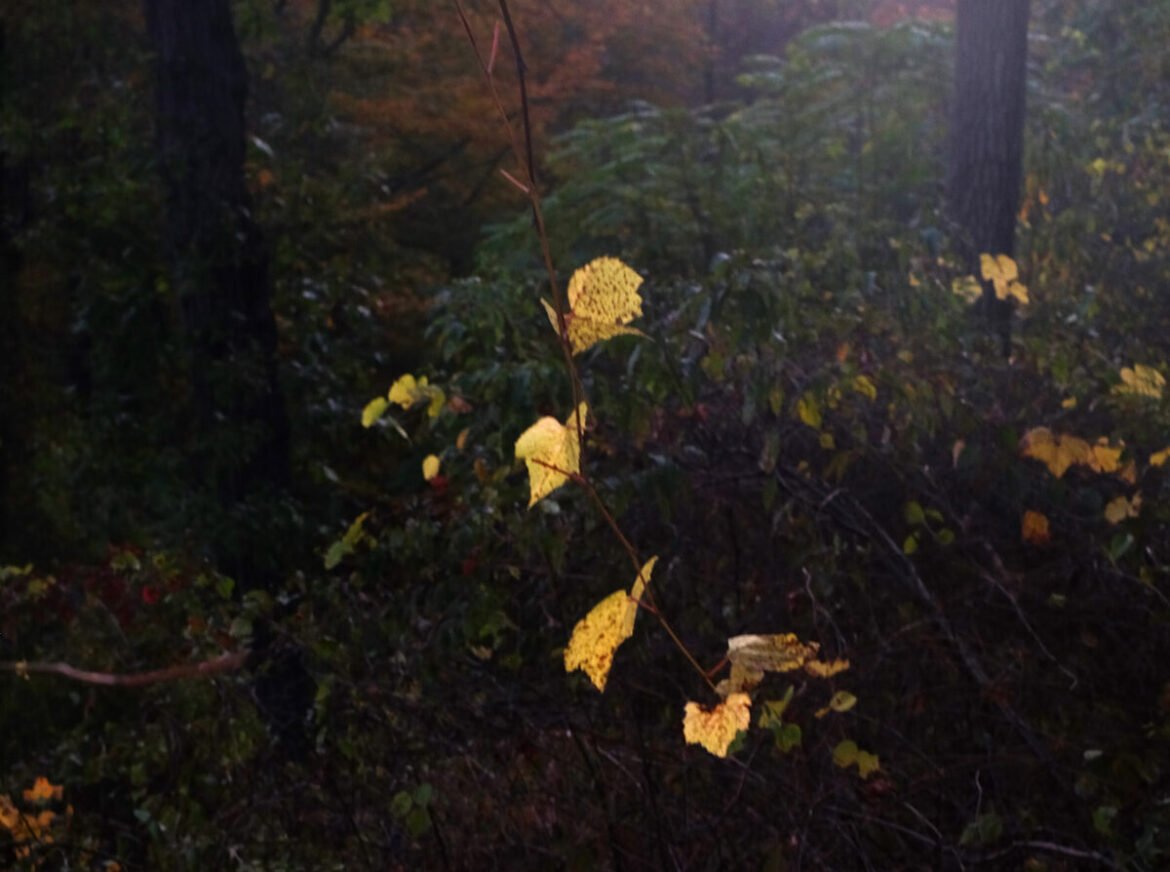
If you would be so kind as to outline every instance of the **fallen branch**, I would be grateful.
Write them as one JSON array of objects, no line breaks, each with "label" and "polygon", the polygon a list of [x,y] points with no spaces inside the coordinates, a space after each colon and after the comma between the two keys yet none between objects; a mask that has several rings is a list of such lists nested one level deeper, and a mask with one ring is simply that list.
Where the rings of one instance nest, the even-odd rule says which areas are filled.
[{"label": "fallen branch", "polygon": [[79,669],[67,663],[53,662],[0,661],[0,672],[10,672],[19,676],[27,676],[31,674],[55,674],[82,683],[105,686],[139,687],[171,681],[205,676],[234,671],[242,667],[249,656],[248,652],[233,652],[209,660],[137,673],[126,674],[90,671]]}]

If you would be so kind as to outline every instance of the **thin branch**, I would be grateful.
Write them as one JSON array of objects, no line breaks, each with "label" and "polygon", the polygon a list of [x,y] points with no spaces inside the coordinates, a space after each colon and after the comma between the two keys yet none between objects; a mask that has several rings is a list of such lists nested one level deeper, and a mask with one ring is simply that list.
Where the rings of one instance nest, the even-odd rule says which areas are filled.
[{"label": "thin branch", "polygon": [[203,662],[186,664],[143,672],[130,674],[99,672],[79,669],[67,663],[55,662],[0,661],[0,672],[10,672],[19,676],[27,676],[31,674],[55,674],[81,683],[105,686],[140,687],[189,678],[200,677],[238,670],[244,665],[248,657],[248,652],[232,652]]}]

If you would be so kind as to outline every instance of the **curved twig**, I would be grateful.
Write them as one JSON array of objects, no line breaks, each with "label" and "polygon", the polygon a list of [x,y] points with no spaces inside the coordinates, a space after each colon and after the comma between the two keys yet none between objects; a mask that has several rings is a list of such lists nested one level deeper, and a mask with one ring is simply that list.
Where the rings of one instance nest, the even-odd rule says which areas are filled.
[{"label": "curved twig", "polygon": [[10,672],[19,676],[27,676],[31,674],[55,674],[81,683],[104,686],[139,687],[188,678],[200,677],[238,670],[244,665],[248,657],[248,651],[228,653],[209,660],[131,674],[100,672],[79,669],[67,663],[53,662],[0,661],[0,672]]}]

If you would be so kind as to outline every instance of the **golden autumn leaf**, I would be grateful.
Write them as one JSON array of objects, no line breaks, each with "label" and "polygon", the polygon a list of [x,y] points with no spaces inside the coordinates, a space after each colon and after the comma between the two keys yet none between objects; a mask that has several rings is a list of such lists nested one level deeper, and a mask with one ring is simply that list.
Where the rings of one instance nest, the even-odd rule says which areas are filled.
[{"label": "golden autumn leaf", "polygon": [[1087,464],[1093,471],[1101,473],[1114,473],[1121,469],[1120,458],[1123,450],[1124,444],[1115,448],[1110,445],[1109,440],[1105,437],[1101,437],[1090,449],[1090,454]]},{"label": "golden autumn leaf", "polygon": [[952,282],[952,292],[963,299],[966,303],[972,303],[978,300],[982,294],[982,287],[977,279],[974,276],[969,275],[959,278],[955,278]]},{"label": "golden autumn leaf", "polygon": [[1150,465],[1156,467],[1162,467],[1170,457],[1170,446],[1160,451],[1151,454],[1149,460]]},{"label": "golden autumn leaf", "polygon": [[428,482],[439,474],[440,466],[440,459],[436,456],[432,454],[427,456],[422,463],[422,468],[423,476]]},{"label": "golden autumn leaf", "polygon": [[823,678],[827,678],[849,669],[851,663],[846,659],[837,659],[832,661],[828,661],[810,660],[803,665],[804,671],[814,677]]},{"label": "golden autumn leaf", "polygon": [[1018,269],[1014,260],[1006,255],[992,256],[986,253],[980,255],[981,269],[983,278],[993,283],[997,299],[1004,300],[1014,296],[1022,305],[1029,302],[1027,287],[1018,281]]},{"label": "golden autumn leaf", "polygon": [[1115,525],[1128,518],[1137,518],[1140,512],[1141,496],[1138,492],[1131,500],[1122,495],[1107,503],[1104,512],[1104,517],[1111,524]]},{"label": "golden autumn leaf", "polygon": [[1147,397],[1154,399],[1162,399],[1166,379],[1156,369],[1137,363],[1133,368],[1125,367],[1120,370],[1121,384],[1115,385],[1111,390],[1115,394]]},{"label": "golden autumn leaf", "polygon": [[565,671],[570,672],[579,669],[585,672],[599,691],[604,691],[616,649],[633,633],[638,606],[657,560],[655,555],[644,564],[630,591],[616,590],[600,602],[575,626],[569,643],[564,652]]},{"label": "golden autumn leaf", "polygon": [[752,691],[763,679],[765,674],[763,670],[747,667],[739,663],[732,663],[728,677],[718,682],[715,689],[721,698],[726,698],[733,693]]},{"label": "golden autumn leaf", "polygon": [[446,396],[442,389],[428,384],[427,377],[423,376],[416,379],[412,374],[405,374],[397,379],[392,385],[387,396],[390,403],[399,404],[403,409],[408,409],[420,402],[428,402],[427,415],[432,418],[437,417],[446,402]]},{"label": "golden autumn leaf", "polygon": [[580,469],[580,454],[579,429],[583,430],[588,407],[583,402],[563,425],[552,417],[541,418],[521,435],[515,445],[515,457],[525,460],[530,480],[530,497],[529,508],[568,480],[569,475],[578,473]]},{"label": "golden autumn leaf", "polygon": [[785,672],[798,669],[814,658],[820,646],[815,642],[801,643],[794,633],[769,635],[744,635],[728,638],[728,660],[733,664],[740,664],[746,668],[766,671]]},{"label": "golden autumn leaf", "polygon": [[370,428],[376,421],[380,419],[388,404],[386,399],[381,397],[377,397],[366,405],[363,410],[361,420],[363,428]]},{"label": "golden autumn leaf", "polygon": [[[567,292],[569,308],[564,317],[571,350],[574,355],[586,350],[598,342],[620,334],[644,335],[639,331],[626,325],[642,313],[641,298],[637,291],[643,280],[635,271],[618,259],[610,257],[601,257],[578,269],[571,277]],[[550,304],[541,300],[555,331],[559,329],[557,313]]]},{"label": "golden autumn leaf", "polygon": [[1041,513],[1031,510],[1027,510],[1022,518],[1021,538],[1025,541],[1037,545],[1044,545],[1050,541],[1050,536],[1048,519]]},{"label": "golden autumn leaf", "polygon": [[1070,466],[1080,464],[1089,465],[1093,455],[1087,442],[1079,438],[1068,435],[1055,435],[1046,427],[1037,427],[1025,433],[1020,442],[1019,449],[1022,456],[1039,460],[1047,465],[1050,472],[1059,479]]},{"label": "golden autumn leaf", "polygon": [[797,401],[796,412],[800,420],[808,426],[814,429],[819,429],[822,422],[822,415],[816,398],[810,393],[806,393]]},{"label": "golden autumn leaf", "polygon": [[417,381],[412,374],[406,374],[399,377],[392,385],[388,393],[388,400],[393,403],[397,403],[405,409],[410,408],[421,395],[419,390],[427,384],[426,376]]},{"label": "golden autumn leaf", "polygon": [[871,401],[876,400],[877,393],[877,389],[871,379],[865,375],[857,375],[853,380],[853,388],[856,392],[861,394]]},{"label": "golden autumn leaf", "polygon": [[41,776],[36,778],[33,788],[23,791],[23,796],[26,801],[31,802],[53,799],[61,799],[63,794],[63,786],[55,786],[45,777]]},{"label": "golden autumn leaf", "polygon": [[732,693],[722,702],[710,708],[688,701],[686,705],[683,724],[685,741],[689,744],[699,744],[714,756],[725,757],[728,749],[738,732],[747,729],[750,723],[750,697],[745,693]]}]

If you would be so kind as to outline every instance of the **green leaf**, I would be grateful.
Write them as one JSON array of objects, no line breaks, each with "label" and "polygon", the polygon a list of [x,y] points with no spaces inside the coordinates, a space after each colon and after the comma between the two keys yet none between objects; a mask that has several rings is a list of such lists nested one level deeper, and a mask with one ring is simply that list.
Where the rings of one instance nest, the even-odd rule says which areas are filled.
[{"label": "green leaf", "polygon": [[833,763],[840,768],[846,768],[857,761],[858,747],[852,740],[843,740],[834,748],[833,755]]},{"label": "green leaf", "polygon": [[801,745],[802,737],[802,732],[799,725],[792,723],[786,723],[781,726],[779,730],[774,731],[776,748],[782,753],[788,753],[793,749]]},{"label": "green leaf", "polygon": [[353,548],[342,541],[338,541],[331,544],[324,557],[324,569],[330,570],[336,567],[346,555],[352,552]]},{"label": "green leaf", "polygon": [[408,813],[405,821],[407,829],[414,838],[420,836],[428,830],[431,826],[429,813],[425,807],[416,805]]},{"label": "green leaf", "polygon": [[1110,835],[1112,831],[1112,823],[1118,812],[1116,807],[1105,805],[1097,807],[1093,812],[1092,816],[1094,828],[1100,833],[1104,835]]},{"label": "green leaf", "polygon": [[980,815],[965,827],[959,842],[960,846],[980,848],[993,844],[1001,838],[1003,833],[1003,825],[1002,820],[996,813]]},{"label": "green leaf", "polygon": [[904,512],[904,516],[907,523],[913,526],[919,526],[925,523],[926,517],[921,505],[916,501],[910,501],[905,505]]},{"label": "green leaf", "polygon": [[903,550],[905,554],[910,555],[914,554],[918,549],[919,534],[915,532],[909,535],[904,541],[903,546]]},{"label": "green leaf", "polygon": [[857,701],[857,697],[848,691],[842,690],[835,693],[829,703],[829,707],[835,712],[842,713],[848,711],[856,705]]},{"label": "green leaf", "polygon": [[409,793],[405,791],[399,791],[393,798],[390,805],[390,814],[394,817],[400,819],[405,817],[413,807],[414,803]]}]

